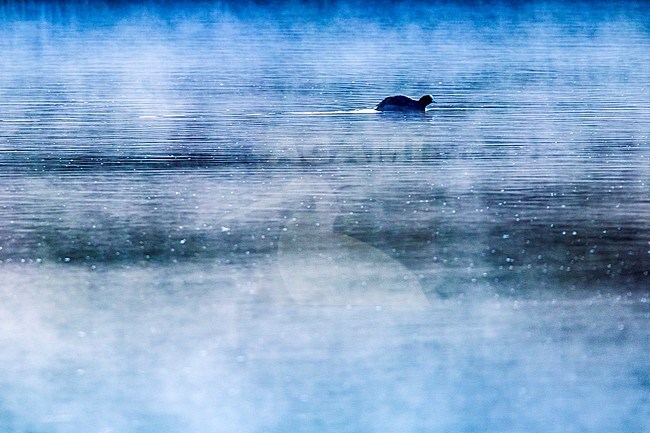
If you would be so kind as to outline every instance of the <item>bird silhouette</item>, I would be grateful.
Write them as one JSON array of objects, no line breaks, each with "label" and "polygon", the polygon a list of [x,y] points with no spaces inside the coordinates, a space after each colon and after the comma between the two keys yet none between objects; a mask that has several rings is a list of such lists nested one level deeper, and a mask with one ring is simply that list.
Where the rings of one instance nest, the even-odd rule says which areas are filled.
[{"label": "bird silhouette", "polygon": [[381,111],[424,112],[427,106],[433,102],[435,102],[430,95],[424,95],[417,101],[406,96],[398,95],[388,97],[383,100],[376,106],[375,110]]}]

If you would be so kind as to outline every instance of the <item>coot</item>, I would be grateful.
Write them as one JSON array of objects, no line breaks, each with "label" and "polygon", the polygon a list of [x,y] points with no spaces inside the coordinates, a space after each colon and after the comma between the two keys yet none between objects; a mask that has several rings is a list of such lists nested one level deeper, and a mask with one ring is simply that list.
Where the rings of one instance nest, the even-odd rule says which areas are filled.
[{"label": "coot", "polygon": [[424,95],[418,101],[405,96],[398,95],[385,98],[384,100],[379,103],[375,109],[379,111],[419,111],[424,112],[427,105],[435,102],[430,95]]}]

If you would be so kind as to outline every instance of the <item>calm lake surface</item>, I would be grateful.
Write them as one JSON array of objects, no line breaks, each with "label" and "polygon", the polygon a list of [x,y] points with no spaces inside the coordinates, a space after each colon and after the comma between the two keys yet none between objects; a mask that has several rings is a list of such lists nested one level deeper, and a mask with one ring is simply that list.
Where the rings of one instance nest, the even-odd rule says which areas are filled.
[{"label": "calm lake surface", "polygon": [[[647,432],[650,426],[650,11],[644,3],[590,3],[572,7],[556,3],[477,6],[407,3],[370,10],[352,2],[284,7],[194,4],[175,7],[91,4],[5,3],[0,6],[0,429],[9,433],[211,432]],[[436,101],[424,115],[392,115],[371,110],[383,97],[402,93],[416,98],[431,93]]]}]

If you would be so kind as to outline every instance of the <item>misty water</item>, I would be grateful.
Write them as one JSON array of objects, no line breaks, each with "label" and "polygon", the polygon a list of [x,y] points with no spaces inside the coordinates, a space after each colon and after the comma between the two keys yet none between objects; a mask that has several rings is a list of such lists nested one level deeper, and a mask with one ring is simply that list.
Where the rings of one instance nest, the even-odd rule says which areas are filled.
[{"label": "misty water", "polygon": [[[650,431],[650,289],[650,31],[647,5],[594,3],[571,7],[555,3],[476,6],[406,3],[371,10],[353,3],[283,7],[197,4],[170,7],[156,6],[7,2],[0,11],[0,432],[21,432],[637,432]],[[384,96],[432,94],[436,102],[424,114],[392,115],[371,110]]]}]

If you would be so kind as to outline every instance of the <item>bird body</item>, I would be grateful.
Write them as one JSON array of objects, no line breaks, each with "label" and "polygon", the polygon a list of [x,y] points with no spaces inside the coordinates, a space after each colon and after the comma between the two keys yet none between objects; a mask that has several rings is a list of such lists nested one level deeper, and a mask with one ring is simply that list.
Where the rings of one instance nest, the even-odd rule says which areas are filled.
[{"label": "bird body", "polygon": [[388,111],[417,112],[415,111],[424,112],[426,107],[433,102],[435,102],[430,95],[423,95],[419,100],[415,100],[403,95],[389,96],[383,100],[374,108],[379,111]]}]

